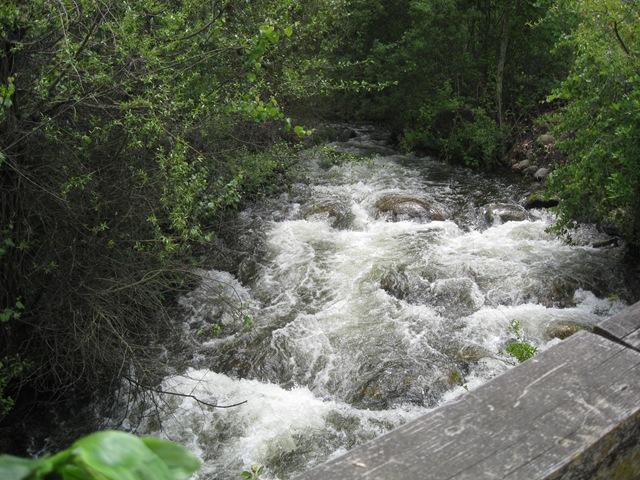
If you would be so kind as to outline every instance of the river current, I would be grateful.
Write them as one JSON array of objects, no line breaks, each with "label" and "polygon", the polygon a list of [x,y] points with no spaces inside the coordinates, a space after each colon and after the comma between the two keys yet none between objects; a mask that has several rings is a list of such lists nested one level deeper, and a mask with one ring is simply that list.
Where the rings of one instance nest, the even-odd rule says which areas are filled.
[{"label": "river current", "polygon": [[[205,462],[198,479],[234,479],[253,465],[265,465],[264,479],[288,479],[464,394],[512,367],[517,361],[502,351],[517,338],[543,350],[560,341],[553,332],[578,326],[588,328],[625,307],[632,297],[624,283],[622,251],[617,247],[596,248],[592,245],[604,238],[593,227],[584,227],[575,234],[571,246],[547,231],[554,217],[544,210],[523,210],[519,206],[531,187],[530,180],[483,175],[433,160],[394,152],[374,130],[361,129],[357,137],[331,147],[363,158],[356,162],[344,161],[321,149],[304,153],[300,162],[301,182],[287,193],[241,212],[234,227],[237,234],[229,245],[239,262],[233,274],[220,270],[202,271],[202,285],[179,301],[184,308],[183,333],[191,351],[163,382],[162,389],[192,396],[165,396],[162,408],[148,407],[154,412],[136,432],[173,439],[194,451]],[[193,399],[224,406],[245,402],[232,408],[213,409]],[[512,209],[517,218],[499,216],[499,212]]]}]

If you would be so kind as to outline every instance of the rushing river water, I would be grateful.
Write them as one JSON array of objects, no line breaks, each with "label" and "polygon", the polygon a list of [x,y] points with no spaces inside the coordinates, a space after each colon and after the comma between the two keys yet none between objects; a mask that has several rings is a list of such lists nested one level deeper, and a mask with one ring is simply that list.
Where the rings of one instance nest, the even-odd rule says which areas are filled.
[{"label": "rushing river water", "polygon": [[[192,449],[205,461],[199,479],[234,479],[253,464],[266,466],[265,479],[287,479],[461,395],[511,367],[507,357],[498,352],[515,339],[509,327],[513,319],[521,324],[520,335],[542,350],[561,340],[551,338],[553,328],[575,323],[587,328],[623,308],[631,297],[623,281],[621,251],[615,247],[593,248],[592,243],[601,239],[595,229],[584,228],[576,234],[572,247],[546,231],[553,217],[547,212],[518,208],[531,184],[446,166],[431,159],[400,155],[388,149],[374,132],[362,131],[356,139],[333,145],[340,150],[367,156],[365,161],[344,164],[320,152],[305,154],[300,166],[309,180],[279,197],[240,213],[233,247],[241,260],[235,275],[221,271],[202,272],[202,286],[180,300],[186,311],[184,334],[192,348],[187,368],[164,380],[162,388],[221,405],[247,402],[229,409],[210,409],[190,397],[167,396],[159,417],[149,421],[137,432],[167,437]],[[500,212],[511,211],[521,220],[507,222]],[[242,317],[253,326],[244,329]]]}]

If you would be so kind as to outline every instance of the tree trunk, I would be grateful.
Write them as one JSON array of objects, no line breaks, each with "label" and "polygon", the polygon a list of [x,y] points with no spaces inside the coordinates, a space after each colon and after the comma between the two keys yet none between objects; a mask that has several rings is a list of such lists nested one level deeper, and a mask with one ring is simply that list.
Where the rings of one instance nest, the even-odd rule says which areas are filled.
[{"label": "tree trunk", "polygon": [[506,5],[503,12],[502,21],[502,31],[500,41],[500,46],[499,53],[496,76],[496,104],[498,125],[502,127],[504,120],[503,93],[504,70],[505,64],[509,37],[511,7]]}]

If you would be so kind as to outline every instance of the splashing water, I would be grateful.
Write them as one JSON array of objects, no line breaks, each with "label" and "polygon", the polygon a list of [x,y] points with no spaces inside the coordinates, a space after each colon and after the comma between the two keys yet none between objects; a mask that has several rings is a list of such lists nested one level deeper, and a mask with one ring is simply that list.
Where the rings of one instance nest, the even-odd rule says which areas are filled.
[{"label": "splashing water", "polygon": [[[312,184],[243,212],[238,220],[237,250],[242,252],[237,275],[216,271],[202,272],[202,286],[180,300],[188,313],[184,334],[195,347],[186,372],[165,378],[162,389],[194,397],[168,396],[160,418],[146,424],[144,433],[168,437],[194,450],[206,464],[198,479],[236,478],[253,464],[266,465],[266,478],[289,478],[465,393],[511,367],[498,352],[512,341],[508,328],[512,319],[521,323],[525,337],[541,350],[561,340],[552,337],[551,326],[568,324],[587,328],[625,307],[629,294],[623,280],[620,249],[593,249],[598,232],[587,228],[580,234],[580,245],[567,245],[546,231],[553,217],[545,212],[525,211],[517,206],[529,186],[494,176],[484,176],[444,165],[429,159],[396,154],[367,134],[334,147],[359,154],[380,152],[364,163],[338,165],[312,153],[302,159]],[[490,216],[492,206],[513,211],[518,218]],[[212,410],[192,398],[219,405],[247,402],[233,408]],[[234,319],[240,311],[252,324],[247,330]],[[218,335],[203,334],[213,322],[222,330]]]}]

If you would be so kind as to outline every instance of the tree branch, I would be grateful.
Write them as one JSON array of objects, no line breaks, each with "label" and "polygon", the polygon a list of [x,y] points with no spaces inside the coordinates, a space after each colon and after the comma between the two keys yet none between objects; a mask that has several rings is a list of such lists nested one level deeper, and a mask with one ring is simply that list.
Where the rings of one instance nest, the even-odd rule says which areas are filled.
[{"label": "tree branch", "polygon": [[[624,52],[628,57],[633,58],[636,56],[627,46],[623,40],[620,34],[618,29],[618,25],[616,21],[613,21],[611,25],[617,41],[620,46]],[[637,75],[640,76],[640,71],[637,67],[631,66]]]},{"label": "tree branch", "polygon": [[247,400],[237,403],[229,405],[217,405],[206,402],[200,399],[193,395],[167,391],[159,389],[155,389],[143,386],[143,385],[127,376],[123,377],[131,383],[139,387],[151,392],[159,394],[164,394],[188,398],[195,400],[199,404],[204,405],[213,408],[221,408],[223,409],[236,407],[247,403]]}]

